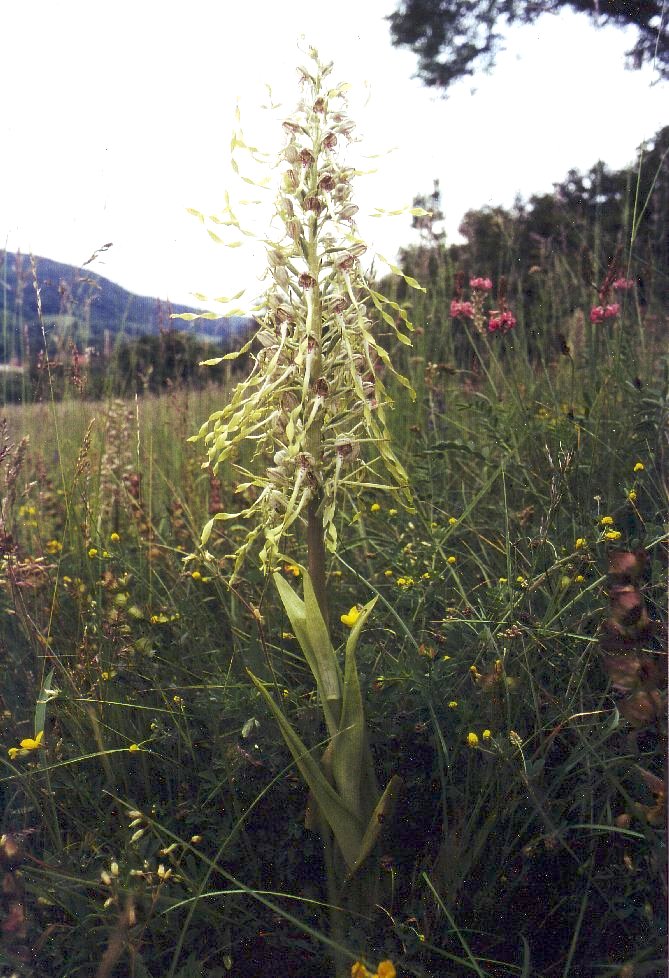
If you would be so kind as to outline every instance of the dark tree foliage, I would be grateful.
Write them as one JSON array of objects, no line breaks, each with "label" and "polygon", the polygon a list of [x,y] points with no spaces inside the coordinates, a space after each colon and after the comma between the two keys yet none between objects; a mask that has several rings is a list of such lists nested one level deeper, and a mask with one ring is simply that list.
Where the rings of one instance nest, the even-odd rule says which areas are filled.
[{"label": "dark tree foliage", "polygon": [[638,68],[645,63],[654,62],[661,78],[669,79],[669,32],[663,0],[506,0],[401,0],[397,10],[388,17],[393,45],[410,47],[418,56],[418,77],[427,85],[446,90],[453,82],[478,70],[492,67],[503,36],[497,28],[515,23],[533,23],[544,13],[558,13],[565,7],[588,16],[600,27],[609,24],[620,27],[634,26],[638,31],[636,42],[627,55],[631,67]]}]

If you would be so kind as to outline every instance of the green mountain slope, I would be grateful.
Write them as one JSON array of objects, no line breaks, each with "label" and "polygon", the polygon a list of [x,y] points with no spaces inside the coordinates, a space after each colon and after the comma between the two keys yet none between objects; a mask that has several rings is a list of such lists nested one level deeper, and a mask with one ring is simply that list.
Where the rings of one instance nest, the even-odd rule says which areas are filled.
[{"label": "green mountain slope", "polygon": [[[86,268],[78,268],[38,256],[35,261],[37,283],[39,287],[45,333],[49,345],[62,347],[72,341],[80,351],[91,347],[98,353],[109,353],[121,338],[131,338],[176,329],[202,340],[214,342],[226,347],[234,345],[239,334],[248,331],[252,321],[244,317],[225,317],[218,320],[201,320],[191,325],[169,319],[172,313],[198,312],[191,307],[171,304],[153,297],[138,296]],[[0,362],[26,362],[44,346],[30,259],[24,255],[0,250]]]}]

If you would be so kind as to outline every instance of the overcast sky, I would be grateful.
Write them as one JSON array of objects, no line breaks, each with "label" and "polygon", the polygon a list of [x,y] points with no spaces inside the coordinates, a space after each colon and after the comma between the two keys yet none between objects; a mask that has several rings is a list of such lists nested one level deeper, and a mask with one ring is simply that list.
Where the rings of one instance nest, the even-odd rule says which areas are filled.
[{"label": "overcast sky", "polygon": [[299,97],[295,67],[305,60],[297,46],[301,34],[335,65],[334,79],[353,83],[352,110],[362,140],[357,152],[383,155],[366,163],[378,172],[357,180],[356,202],[361,206],[360,232],[380,251],[392,258],[400,244],[412,242],[409,216],[377,221],[363,217],[376,207],[399,209],[440,178],[448,239],[453,241],[465,210],[494,204],[511,205],[516,194],[548,193],[572,165],[584,170],[600,158],[615,169],[634,162],[636,146],[667,123],[667,85],[653,84],[652,70],[624,71],[624,51],[633,45],[634,31],[595,30],[586,17],[564,13],[512,31],[492,73],[460,82],[445,100],[413,79],[417,61],[411,51],[392,49],[385,17],[397,6],[394,0],[192,0],[188,2],[36,0],[3,4],[0,73],[0,246],[79,265],[107,241],[114,246],[89,267],[135,292],[188,303],[192,291],[220,297],[247,288],[249,300],[262,289],[263,252],[252,244],[232,250],[214,244],[186,208],[219,213],[227,189],[234,199],[259,195],[235,183],[228,161],[235,105],[239,98],[243,128],[258,146],[277,146],[279,119],[258,109],[267,99],[266,83],[288,114]]}]

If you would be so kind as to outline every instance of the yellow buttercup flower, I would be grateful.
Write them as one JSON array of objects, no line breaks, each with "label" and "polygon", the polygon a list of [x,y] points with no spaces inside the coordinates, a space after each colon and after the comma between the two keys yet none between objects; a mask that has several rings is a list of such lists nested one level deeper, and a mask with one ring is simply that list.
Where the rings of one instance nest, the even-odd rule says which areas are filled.
[{"label": "yellow buttercup flower", "polygon": [[485,729],[482,733],[482,739],[485,741],[489,740],[492,738],[492,734],[490,730],[489,729]]},{"label": "yellow buttercup flower", "polygon": [[353,965],[351,969],[351,974],[352,978],[373,978],[372,974],[365,966],[362,962],[356,961]]},{"label": "yellow buttercup flower", "polygon": [[639,461],[637,461],[634,466],[633,469],[634,472],[640,472],[645,470],[645,467],[643,463]]},{"label": "yellow buttercup flower", "polygon": [[378,968],[376,972],[371,972],[361,961],[357,961],[352,965],[351,972],[352,978],[396,978],[396,970],[391,960],[384,960],[379,963]]},{"label": "yellow buttercup flower", "polygon": [[576,539],[575,544],[575,549],[581,549],[585,547],[586,545],[586,539],[584,538],[580,537]]},{"label": "yellow buttercup flower", "polygon": [[452,526],[457,524],[458,520],[454,517],[450,517],[448,521],[448,524]]},{"label": "yellow buttercup flower", "polygon": [[631,490],[627,493],[627,497],[630,502],[635,502],[637,498],[637,494],[635,490]]},{"label": "yellow buttercup flower", "polygon": [[110,541],[115,543],[120,541],[120,535],[116,532],[112,532],[110,536]]},{"label": "yellow buttercup flower", "polygon": [[129,744],[128,750],[131,752],[136,752],[140,750],[140,748],[138,744],[134,743],[130,745]]},{"label": "yellow buttercup flower", "polygon": [[604,537],[606,540],[613,541],[619,540],[623,534],[619,531],[615,530],[609,530],[604,533]]},{"label": "yellow buttercup flower", "polygon": [[351,608],[347,614],[342,614],[340,619],[343,624],[349,628],[353,628],[360,616],[362,609],[360,605],[356,605]]},{"label": "yellow buttercup flower", "polygon": [[381,510],[381,507],[379,503],[373,503],[370,508],[370,511],[373,513],[377,512]]},{"label": "yellow buttercup flower", "polygon": [[286,574],[291,574],[295,577],[298,577],[300,575],[301,571],[299,566],[293,563],[285,563],[283,569]]},{"label": "yellow buttercup flower", "polygon": [[455,700],[450,700],[448,704],[448,708],[453,709],[457,708],[459,703]]},{"label": "yellow buttercup flower", "polygon": [[447,563],[452,565],[456,563],[457,559],[455,555],[450,555],[447,559]]},{"label": "yellow buttercup flower", "polygon": [[44,731],[42,730],[37,734],[35,738],[27,738],[23,739],[20,743],[21,748],[28,750],[35,750],[39,748],[43,739]]},{"label": "yellow buttercup flower", "polygon": [[605,526],[609,526],[614,524],[614,519],[610,515],[606,515],[600,518],[600,525]]},{"label": "yellow buttercup flower", "polygon": [[467,742],[468,746],[472,748],[477,747],[479,743],[479,739],[476,733],[469,732],[467,736]]},{"label": "yellow buttercup flower", "polygon": [[39,749],[42,745],[44,731],[42,730],[33,738],[24,738],[20,743],[20,747],[13,747],[8,749],[8,754],[11,760],[13,760],[18,757],[25,756],[32,751]]}]

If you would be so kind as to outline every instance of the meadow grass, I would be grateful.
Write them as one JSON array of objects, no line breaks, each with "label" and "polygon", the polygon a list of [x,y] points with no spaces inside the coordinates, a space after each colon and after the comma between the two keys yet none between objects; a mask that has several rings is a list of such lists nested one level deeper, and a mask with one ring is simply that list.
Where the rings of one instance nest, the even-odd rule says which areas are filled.
[{"label": "meadow grass", "polygon": [[[561,356],[554,345],[530,362],[523,327],[504,337],[472,337],[474,371],[449,360],[451,336],[424,327],[402,364],[420,396],[412,405],[398,389],[391,425],[416,496],[413,512],[369,492],[355,500],[355,517],[339,528],[345,543],[328,566],[331,609],[340,641],[347,636],[338,616],[378,595],[374,625],[365,632],[357,655],[379,781],[399,773],[405,782],[401,803],[374,852],[386,878],[383,899],[371,918],[349,920],[342,950],[351,958],[392,959],[400,974],[423,976],[645,976],[665,974],[664,836],[658,812],[667,745],[662,712],[625,715],[604,664],[600,631],[610,612],[605,583],[610,551],[646,551],[642,598],[656,629],[627,652],[661,660],[665,592],[667,363],[657,356],[625,355],[633,319],[602,326],[590,346]],[[227,393],[215,388],[99,405],[77,400],[7,409],[2,458],[0,649],[2,656],[2,865],[5,926],[0,958],[8,975],[215,978],[275,972],[278,954],[286,975],[327,974],[329,935],[320,841],[303,826],[307,794],[246,669],[266,680],[308,744],[325,742],[312,681],[277,599],[251,564],[231,591],[228,559],[247,529],[233,520],[211,536],[209,561],[197,556],[200,530],[211,513],[236,506],[230,479],[212,480],[188,437]]]}]

